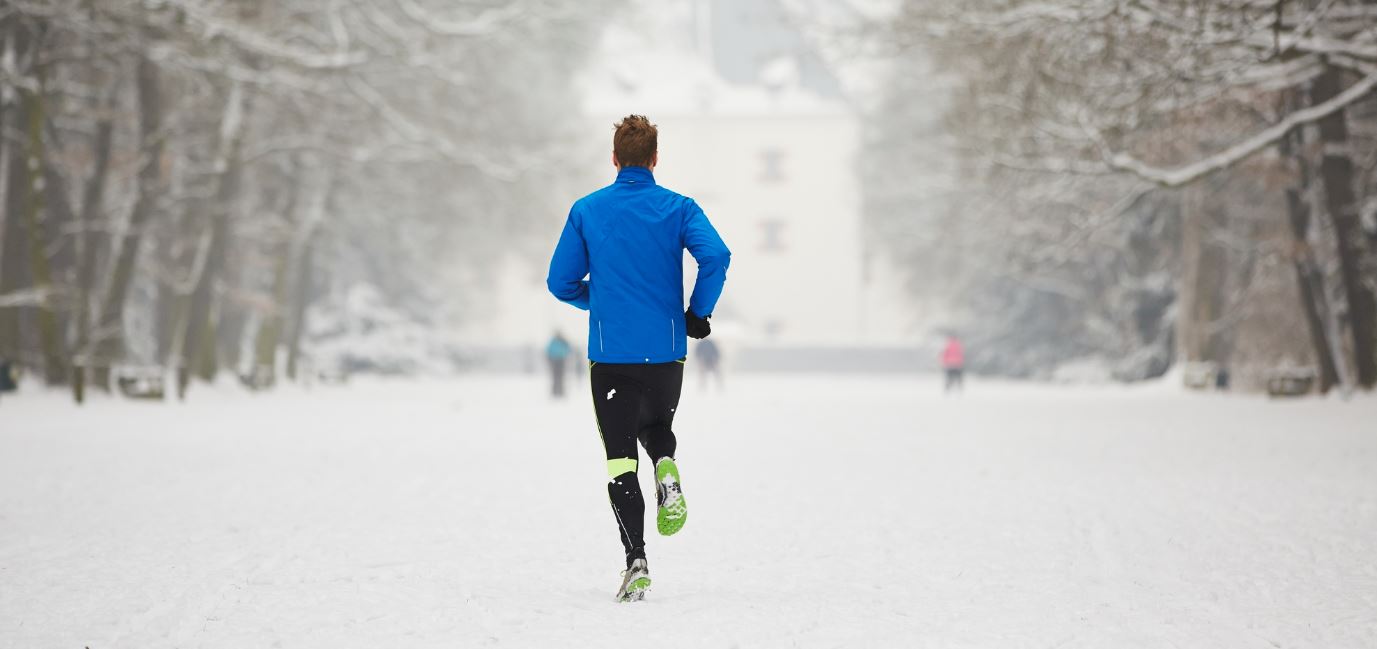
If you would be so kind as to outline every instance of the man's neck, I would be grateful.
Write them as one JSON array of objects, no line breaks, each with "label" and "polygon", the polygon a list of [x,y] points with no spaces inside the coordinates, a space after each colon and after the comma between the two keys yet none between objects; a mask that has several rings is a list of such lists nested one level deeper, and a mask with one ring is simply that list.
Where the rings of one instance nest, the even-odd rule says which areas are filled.
[{"label": "man's neck", "polygon": [[654,184],[653,168],[642,166],[629,166],[622,166],[618,168],[617,182],[634,183],[645,183]]}]

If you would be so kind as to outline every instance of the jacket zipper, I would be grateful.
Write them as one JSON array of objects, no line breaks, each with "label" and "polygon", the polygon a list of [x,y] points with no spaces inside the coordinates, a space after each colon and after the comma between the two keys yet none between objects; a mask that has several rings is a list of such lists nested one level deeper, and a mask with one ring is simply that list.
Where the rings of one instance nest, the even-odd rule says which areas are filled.
[{"label": "jacket zipper", "polygon": [[677,351],[677,335],[676,337],[677,328],[672,317],[670,321],[671,325],[671,351],[673,352]]},{"label": "jacket zipper", "polygon": [[602,323],[599,319],[598,324],[599,342],[600,348],[600,352],[605,352],[605,346],[603,340],[603,330]]}]

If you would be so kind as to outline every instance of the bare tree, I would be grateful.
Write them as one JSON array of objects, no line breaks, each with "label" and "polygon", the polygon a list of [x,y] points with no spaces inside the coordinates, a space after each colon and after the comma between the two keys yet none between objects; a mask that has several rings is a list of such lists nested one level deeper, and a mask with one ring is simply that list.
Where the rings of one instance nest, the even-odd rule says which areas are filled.
[{"label": "bare tree", "polygon": [[[1310,332],[1310,349],[1326,386],[1352,364],[1359,384],[1371,388],[1375,363],[1372,287],[1362,277],[1374,254],[1360,226],[1360,177],[1352,160],[1352,111],[1377,89],[1377,6],[1355,0],[1284,2],[1176,0],[992,0],[975,2],[909,2],[886,28],[891,43],[918,49],[962,82],[947,124],[959,138],[963,164],[979,171],[962,191],[1003,193],[999,209],[960,215],[964,220],[1012,222],[1008,229],[983,226],[987,231],[1017,234],[1027,219],[1046,226],[1070,219],[1070,227],[1046,229],[1041,237],[1001,238],[981,251],[1027,250],[1035,260],[1028,269],[1008,268],[1023,279],[1055,271],[1062,252],[1078,247],[1076,267],[1103,255],[1098,249],[1064,243],[1093,240],[1106,231],[1130,233],[1152,203],[1126,201],[1140,191],[1134,182],[1156,186],[1161,200],[1179,202],[1188,196],[1161,191],[1196,185],[1221,174],[1227,180],[1209,186],[1209,200],[1181,213],[1183,228],[1163,228],[1155,241],[1108,243],[1121,261],[1144,247],[1183,252],[1182,262],[1167,266],[1178,276],[1169,300],[1208,300],[1171,309],[1189,339],[1240,331],[1241,312],[1291,293]],[[1316,159],[1314,175],[1336,240],[1339,273],[1319,277],[1325,259],[1297,260],[1297,284],[1287,290],[1275,281],[1276,261],[1304,248],[1278,245],[1278,236],[1302,241],[1309,218],[1288,209],[1288,190],[1276,191],[1265,212],[1275,214],[1275,227],[1245,216],[1253,194],[1281,185],[1296,189],[1301,165],[1266,155],[1284,149],[1286,158]],[[1080,295],[1098,280],[1053,272],[1063,277],[1062,296]],[[1081,323],[1106,296],[1096,289],[1075,308]],[[1224,347],[1188,345],[1179,350],[1224,359]],[[1114,219],[1074,222],[1078,205]],[[1315,130],[1314,148],[1287,141],[1303,130]],[[1332,322],[1348,325],[1347,345],[1334,336]],[[1137,306],[1115,303],[1119,321]],[[1327,300],[1330,285],[1340,287],[1338,300]]]},{"label": "bare tree", "polygon": [[[286,2],[15,0],[0,6],[0,186],[5,207],[0,245],[0,354],[42,371],[53,382],[71,381],[78,402],[88,386],[109,387],[112,369],[124,363],[163,364],[177,371],[179,392],[222,371],[275,376],[279,357],[288,359],[289,375],[298,371],[311,305],[330,295],[329,286],[369,283],[410,318],[432,322],[438,302],[457,309],[463,292],[445,281],[445,265],[469,255],[478,264],[499,237],[523,235],[545,212],[556,213],[550,198],[523,190],[523,183],[558,166],[564,152],[572,74],[589,44],[598,11],[545,0],[480,1],[458,5],[436,0]],[[246,368],[238,350],[255,348]]]}]

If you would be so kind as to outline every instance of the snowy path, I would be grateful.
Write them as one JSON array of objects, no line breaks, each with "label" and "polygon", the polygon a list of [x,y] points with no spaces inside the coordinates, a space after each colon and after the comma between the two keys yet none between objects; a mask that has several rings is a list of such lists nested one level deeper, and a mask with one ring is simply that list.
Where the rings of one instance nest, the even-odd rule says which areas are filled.
[{"label": "snowy path", "polygon": [[534,381],[507,379],[428,383],[375,383],[262,396],[203,391],[183,406],[101,401],[75,411],[57,395],[32,395],[0,402],[0,647],[662,647],[1377,647],[1377,401],[1272,403],[1256,398],[1204,398],[1159,388],[1078,390],[977,384],[963,400],[942,400],[926,380],[740,378],[725,397],[687,389],[677,428],[691,522],[678,537],[648,539],[654,590],[643,605],[612,603],[621,557],[603,486],[604,464],[582,387],[571,402],[550,403]]}]

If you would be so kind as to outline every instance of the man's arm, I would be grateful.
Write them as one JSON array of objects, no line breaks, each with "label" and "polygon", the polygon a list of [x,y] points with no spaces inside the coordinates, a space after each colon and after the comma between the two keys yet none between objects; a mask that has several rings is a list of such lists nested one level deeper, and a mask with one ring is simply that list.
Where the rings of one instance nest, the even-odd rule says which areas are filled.
[{"label": "man's arm", "polygon": [[589,294],[588,281],[584,279],[590,273],[586,243],[581,234],[580,222],[576,210],[572,208],[552,257],[547,278],[547,287],[556,298],[583,310],[589,310]]},{"label": "man's arm", "polygon": [[698,317],[705,318],[711,315],[722,292],[730,259],[730,251],[696,202],[690,201],[688,207],[689,213],[685,221],[684,245],[699,265],[695,284],[689,303],[689,309]]}]

